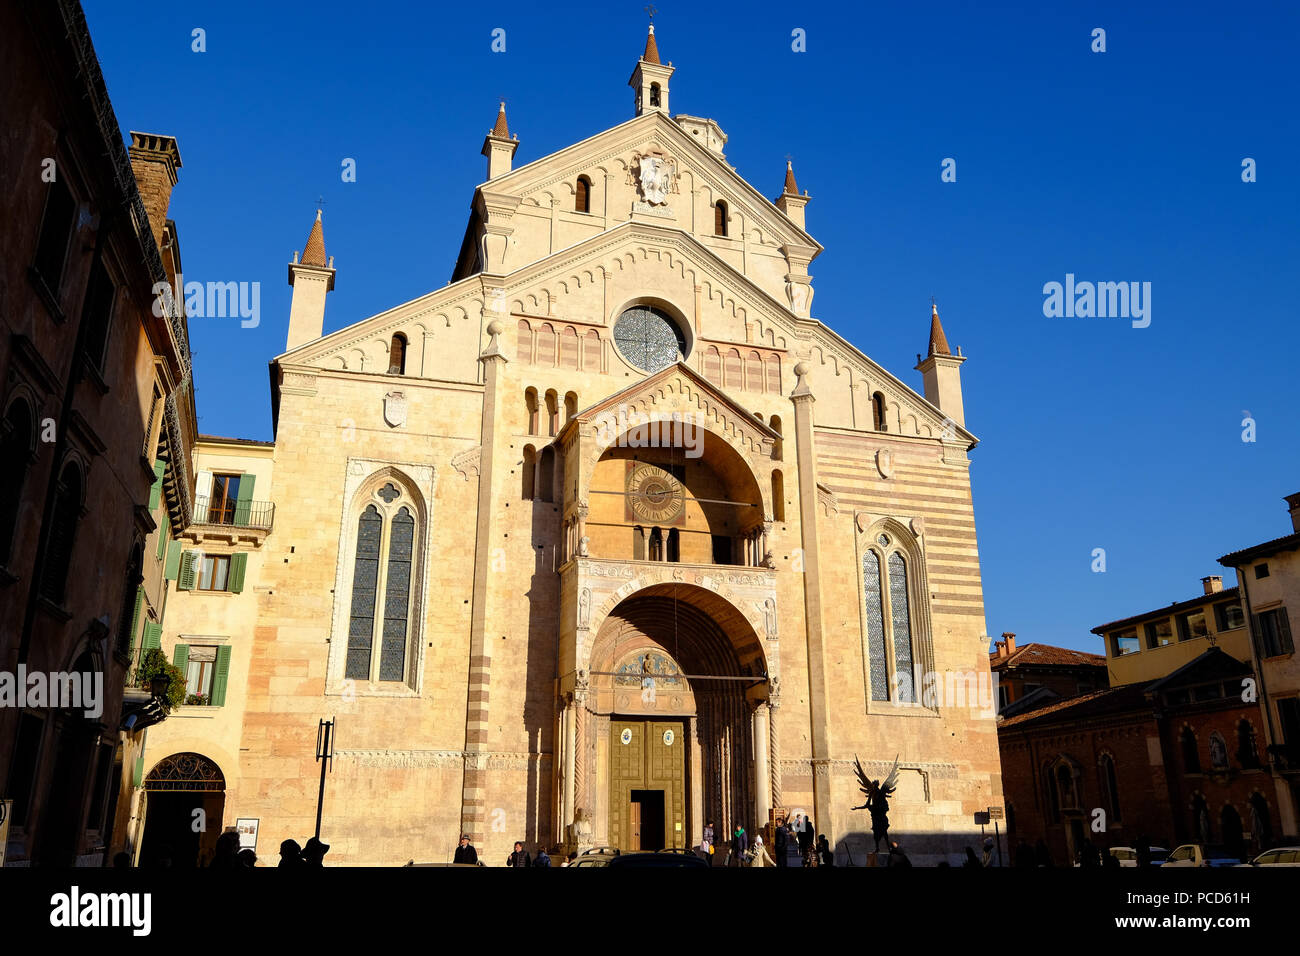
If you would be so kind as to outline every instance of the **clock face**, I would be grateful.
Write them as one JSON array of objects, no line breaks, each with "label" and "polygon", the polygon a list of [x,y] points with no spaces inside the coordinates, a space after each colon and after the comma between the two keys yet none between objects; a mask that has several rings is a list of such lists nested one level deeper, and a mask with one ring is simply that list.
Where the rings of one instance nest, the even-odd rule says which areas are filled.
[{"label": "clock face", "polygon": [[654,524],[671,524],[677,522],[684,514],[684,490],[678,480],[670,473],[652,464],[638,464],[629,471],[626,484],[627,499],[632,517],[637,520]]}]

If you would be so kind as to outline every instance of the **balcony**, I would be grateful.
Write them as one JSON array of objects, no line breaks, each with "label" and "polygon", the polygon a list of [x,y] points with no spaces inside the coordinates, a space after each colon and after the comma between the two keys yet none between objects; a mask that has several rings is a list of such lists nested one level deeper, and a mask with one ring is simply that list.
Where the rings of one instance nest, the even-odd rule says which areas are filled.
[{"label": "balcony", "polygon": [[195,499],[194,515],[184,535],[198,543],[209,539],[229,541],[232,545],[243,541],[259,548],[273,527],[275,505],[270,501],[218,499],[201,496]]}]

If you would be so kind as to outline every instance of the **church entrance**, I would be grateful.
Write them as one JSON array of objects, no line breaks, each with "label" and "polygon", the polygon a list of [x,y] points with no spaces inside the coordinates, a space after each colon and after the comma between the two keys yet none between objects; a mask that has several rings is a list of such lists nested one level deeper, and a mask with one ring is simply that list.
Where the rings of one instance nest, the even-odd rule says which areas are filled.
[{"label": "church entrance", "polygon": [[609,752],[611,756],[609,834],[617,846],[628,851],[685,847],[687,830],[686,779],[686,738],[684,722],[668,720],[615,720],[611,721]]}]

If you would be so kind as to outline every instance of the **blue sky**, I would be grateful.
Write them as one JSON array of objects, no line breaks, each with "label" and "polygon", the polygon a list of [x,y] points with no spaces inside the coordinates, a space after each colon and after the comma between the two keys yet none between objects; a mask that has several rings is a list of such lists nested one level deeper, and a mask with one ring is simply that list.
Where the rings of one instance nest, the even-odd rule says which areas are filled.
[{"label": "blue sky", "polygon": [[[853,8],[758,2],[743,6],[663,3],[655,20],[662,56],[673,63],[672,110],[714,117],[728,134],[727,159],[767,196],[779,193],[787,152],[811,200],[807,228],[827,249],[813,264],[816,315],[919,390],[914,356],[926,346],[930,296],[936,296],[950,342],[962,347],[967,426],[981,438],[972,469],[989,632],[1100,652],[1091,626],[1195,595],[1220,554],[1290,532],[1282,496],[1300,490],[1294,374],[1300,228],[1300,142],[1294,50],[1300,19],[1295,4],[926,4]],[[478,150],[504,95],[521,164],[629,119],[633,100],[626,82],[645,42],[642,4],[533,4],[313,3],[305,6],[223,2],[157,6],[86,0],[87,16],[121,128],[176,135],[184,163],[173,199],[187,280],[261,281],[261,326],[243,330],[234,318],[191,322],[202,432],[270,439],[267,361],[283,349],[289,300],[285,263],[304,244],[319,194],[324,196],[326,246],[340,272],[326,311],[327,333],[446,284],[485,163]],[[1124,318],[1045,318],[1042,285],[1070,274],[1081,280],[1151,282],[1151,326],[1139,330]],[[1244,411],[1256,421],[1257,441],[1241,441]],[[357,182],[340,182],[343,158],[356,159]],[[940,182],[941,161],[956,159],[957,182]],[[1093,548],[1106,549],[1106,573],[1091,572]],[[492,30],[506,30],[506,53],[491,52]],[[1257,182],[1241,182],[1245,157],[1257,161]],[[206,53],[191,51],[193,28],[206,30]],[[1096,27],[1106,30],[1106,52],[1091,52]],[[794,29],[806,31],[806,52],[791,51]]]}]

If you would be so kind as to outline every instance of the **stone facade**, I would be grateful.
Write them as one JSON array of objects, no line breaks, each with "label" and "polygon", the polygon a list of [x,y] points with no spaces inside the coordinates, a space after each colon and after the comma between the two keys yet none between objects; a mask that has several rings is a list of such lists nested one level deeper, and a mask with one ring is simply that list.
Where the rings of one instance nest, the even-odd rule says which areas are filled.
[{"label": "stone facade", "polygon": [[[295,298],[287,351],[273,361],[275,530],[260,547],[255,626],[239,638],[248,665],[238,754],[227,753],[224,820],[259,818],[262,855],[287,837],[301,841],[315,829],[318,720],[337,719],[322,831],[332,863],[385,864],[449,859],[459,833],[470,833],[489,865],[503,863],[515,840],[548,845],[696,846],[705,823],[754,830],[782,812],[807,811],[844,859],[863,864],[871,843],[852,764],[858,754],[873,777],[901,767],[892,826],[918,863],[956,856],[974,833],[973,813],[1002,803],[994,707],[922,690],[990,682],[968,454],[976,440],[964,427],[958,366],[933,312],[924,398],[813,317],[810,263],[819,252],[791,171],[775,203],[738,176],[720,152],[727,139],[714,121],[667,114],[669,75],[651,43],[633,76],[637,115],[616,127],[517,169],[503,108],[484,144],[490,179],[476,188],[465,241],[448,286],[322,337],[323,295],[335,278],[318,215],[304,254],[288,267]],[[636,422],[691,423],[697,442],[648,439]]]}]

